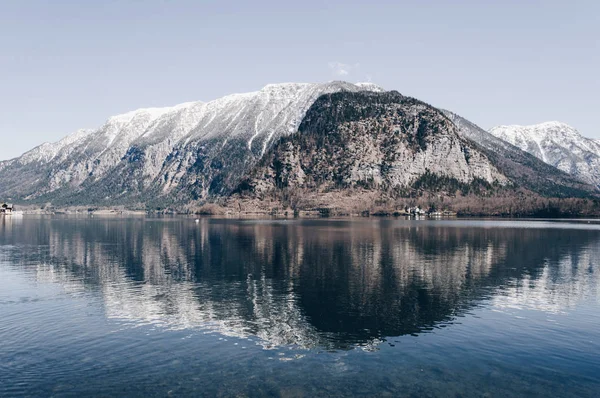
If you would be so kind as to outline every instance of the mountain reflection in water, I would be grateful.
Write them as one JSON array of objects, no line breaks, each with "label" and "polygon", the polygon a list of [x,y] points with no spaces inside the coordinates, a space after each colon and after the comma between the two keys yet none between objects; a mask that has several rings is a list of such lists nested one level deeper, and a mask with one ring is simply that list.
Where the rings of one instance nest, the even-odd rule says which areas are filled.
[{"label": "mountain reflection in water", "polygon": [[5,246],[8,263],[24,267],[35,264],[30,274],[38,281],[57,283],[72,293],[93,291],[103,297],[105,317],[128,327],[150,324],[169,329],[213,330],[227,336],[247,337],[256,336],[265,348],[294,344],[302,348],[347,349],[358,346],[370,349],[388,337],[422,333],[449,325],[473,308],[487,301],[501,307],[529,307],[552,312],[566,311],[583,296],[597,295],[600,284],[598,249],[600,229],[552,228],[551,224],[523,223],[517,228],[494,227],[494,223],[424,222],[389,220],[346,221],[342,220],[274,221],[201,219],[199,223],[180,218],[166,219],[127,218],[103,219],[82,218],[0,219],[0,245]]}]

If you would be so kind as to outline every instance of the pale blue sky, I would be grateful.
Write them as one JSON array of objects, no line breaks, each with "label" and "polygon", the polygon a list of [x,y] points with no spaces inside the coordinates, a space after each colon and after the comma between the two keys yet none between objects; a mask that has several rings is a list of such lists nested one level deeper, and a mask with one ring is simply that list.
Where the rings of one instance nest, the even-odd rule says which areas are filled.
[{"label": "pale blue sky", "polygon": [[[472,1],[352,1],[214,1],[138,0],[106,1],[57,0],[49,1],[7,0],[0,5],[0,134],[7,139],[0,146],[0,159],[11,158],[44,141],[53,141],[82,127],[99,127],[108,116],[142,107],[171,105],[192,100],[211,100],[230,93],[256,90],[271,82],[322,82],[339,78],[353,82],[369,80],[460,114],[486,128],[499,124],[530,124],[554,119],[571,124],[586,136],[600,138],[597,116],[600,105],[600,1],[540,1],[532,0]],[[341,76],[330,66],[345,63],[348,74]]]}]

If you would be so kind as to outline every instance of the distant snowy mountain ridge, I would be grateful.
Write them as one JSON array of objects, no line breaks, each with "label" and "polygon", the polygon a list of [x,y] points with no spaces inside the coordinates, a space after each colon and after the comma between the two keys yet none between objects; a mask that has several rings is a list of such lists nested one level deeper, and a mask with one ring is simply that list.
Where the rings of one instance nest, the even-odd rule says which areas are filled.
[{"label": "distant snowy mountain ridge", "polygon": [[547,163],[580,179],[585,182],[600,187],[600,141],[584,137],[574,128],[564,123],[554,121],[528,126],[511,125],[494,127],[489,132],[493,135],[510,143],[525,151],[530,153]]}]

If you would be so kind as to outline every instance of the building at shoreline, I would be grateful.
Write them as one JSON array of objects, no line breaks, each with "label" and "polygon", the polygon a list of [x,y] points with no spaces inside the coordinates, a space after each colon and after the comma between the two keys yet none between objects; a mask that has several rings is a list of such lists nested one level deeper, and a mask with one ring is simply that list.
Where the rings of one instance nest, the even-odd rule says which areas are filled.
[{"label": "building at shoreline", "polygon": [[13,204],[3,203],[2,204],[0,207],[0,215],[5,215],[12,214],[14,210],[14,208]]}]

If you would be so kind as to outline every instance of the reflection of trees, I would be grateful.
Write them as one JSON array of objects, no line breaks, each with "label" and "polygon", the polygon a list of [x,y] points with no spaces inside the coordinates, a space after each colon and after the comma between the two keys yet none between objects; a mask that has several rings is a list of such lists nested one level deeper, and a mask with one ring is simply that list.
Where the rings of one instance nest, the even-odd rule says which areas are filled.
[{"label": "reflection of trees", "polygon": [[266,345],[297,344],[305,347],[320,346],[343,348],[353,344],[368,344],[382,337],[418,332],[448,321],[490,296],[497,305],[518,306],[523,300],[539,309],[562,310],[584,295],[597,292],[600,281],[596,244],[600,231],[551,229],[458,227],[424,223],[399,223],[388,220],[360,223],[316,221],[296,222],[222,221],[204,219],[198,224],[183,219],[150,220],[142,219],[80,219],[25,220],[17,229],[2,224],[0,243],[32,242],[37,251],[19,253],[20,262],[38,262],[37,278],[57,281],[71,288],[92,289],[101,293],[105,303],[107,316],[138,324],[153,323],[172,328],[214,328],[222,333],[238,336],[258,335]]}]

